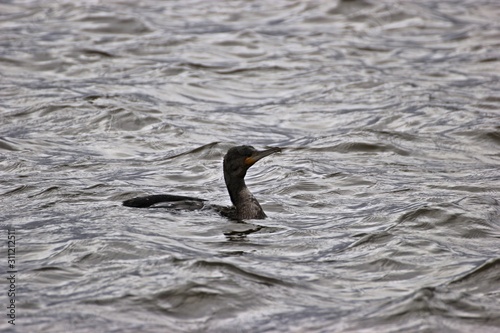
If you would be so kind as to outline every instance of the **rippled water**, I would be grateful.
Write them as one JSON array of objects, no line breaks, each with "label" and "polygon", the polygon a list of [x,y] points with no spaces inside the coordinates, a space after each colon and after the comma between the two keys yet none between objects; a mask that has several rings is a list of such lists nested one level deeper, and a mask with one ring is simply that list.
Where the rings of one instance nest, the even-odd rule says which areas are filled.
[{"label": "rippled water", "polygon": [[[1,1],[0,5],[0,189],[2,225],[1,332],[500,332],[500,80],[500,4],[497,0],[417,1],[83,1]],[[229,147],[240,144],[283,147],[283,152],[260,162],[249,171],[246,182],[262,204],[269,219],[234,223],[209,211],[188,212],[121,207],[122,200],[144,194],[172,193],[202,197],[218,204],[230,204],[221,173],[221,159]],[[16,326],[7,323],[7,228],[16,232]]]}]

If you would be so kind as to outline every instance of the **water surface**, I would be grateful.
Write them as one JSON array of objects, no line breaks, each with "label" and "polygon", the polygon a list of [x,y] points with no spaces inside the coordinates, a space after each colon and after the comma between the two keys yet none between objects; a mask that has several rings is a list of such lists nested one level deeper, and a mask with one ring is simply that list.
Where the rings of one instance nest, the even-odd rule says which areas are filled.
[{"label": "water surface", "polygon": [[[500,23],[500,6],[497,1],[272,1],[115,1],[45,2],[32,0],[0,3],[0,183],[2,252],[6,253],[7,228],[16,230],[16,327],[10,325],[2,311],[1,332],[485,332],[500,332],[500,153]],[[261,203],[269,218],[236,223],[209,211],[188,212],[121,207],[121,201],[138,195],[168,193],[202,197],[216,204],[230,205],[222,175],[222,158],[229,147],[240,144],[283,147],[283,152],[264,159],[248,171],[247,183]],[[2,258],[2,309],[7,305],[7,262]]]}]

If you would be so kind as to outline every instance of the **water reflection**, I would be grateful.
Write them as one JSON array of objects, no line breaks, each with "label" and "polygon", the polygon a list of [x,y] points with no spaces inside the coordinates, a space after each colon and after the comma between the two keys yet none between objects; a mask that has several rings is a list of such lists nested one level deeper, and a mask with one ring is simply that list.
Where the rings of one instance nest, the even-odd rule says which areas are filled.
[{"label": "water reflection", "polygon": [[237,223],[231,223],[232,229],[223,232],[228,241],[242,241],[247,240],[247,236],[260,231],[266,227],[259,225],[242,221],[240,221]]}]

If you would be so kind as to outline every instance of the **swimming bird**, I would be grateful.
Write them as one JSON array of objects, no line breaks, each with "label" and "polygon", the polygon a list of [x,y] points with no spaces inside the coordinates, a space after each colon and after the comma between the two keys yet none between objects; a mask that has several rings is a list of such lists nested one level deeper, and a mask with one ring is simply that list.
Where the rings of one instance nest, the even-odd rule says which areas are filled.
[{"label": "swimming bird", "polygon": [[[254,147],[245,145],[230,148],[224,157],[223,164],[224,177],[227,188],[233,207],[225,207],[213,205],[207,206],[217,211],[222,215],[236,220],[253,219],[265,219],[266,215],[258,201],[249,190],[246,185],[244,179],[249,168],[262,158],[281,151],[281,148],[276,147],[261,151],[256,150]],[[152,207],[165,207],[166,203],[169,207],[182,208],[198,209],[206,207],[206,200],[194,197],[173,195],[149,195],[151,196],[138,197],[127,200],[123,202],[124,206],[141,208]]]}]

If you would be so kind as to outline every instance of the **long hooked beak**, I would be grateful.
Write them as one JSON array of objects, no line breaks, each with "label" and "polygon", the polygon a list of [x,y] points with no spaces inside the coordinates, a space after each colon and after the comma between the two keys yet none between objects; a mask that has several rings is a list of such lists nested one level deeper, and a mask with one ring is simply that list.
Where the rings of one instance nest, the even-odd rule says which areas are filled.
[{"label": "long hooked beak", "polygon": [[278,152],[281,152],[281,148],[277,147],[274,147],[269,149],[261,151],[257,151],[252,154],[252,156],[245,158],[245,159],[244,163],[249,166],[250,166],[254,164],[259,160],[265,157]]}]

